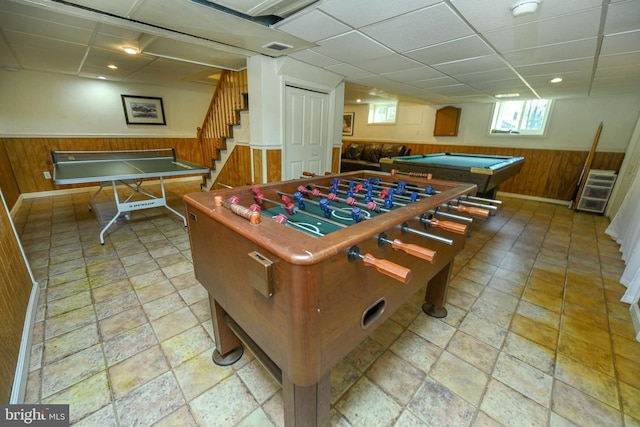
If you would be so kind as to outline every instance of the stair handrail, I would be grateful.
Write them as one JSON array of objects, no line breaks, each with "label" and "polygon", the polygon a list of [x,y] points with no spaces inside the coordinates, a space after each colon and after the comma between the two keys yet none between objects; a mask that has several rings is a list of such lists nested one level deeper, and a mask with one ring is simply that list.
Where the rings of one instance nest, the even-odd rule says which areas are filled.
[{"label": "stair handrail", "polygon": [[239,71],[222,70],[219,78],[208,109],[205,115],[202,126],[197,128],[197,138],[200,144],[204,161],[207,167],[215,169],[215,160],[220,157],[219,150],[225,149],[225,139],[232,136],[232,126],[239,123],[239,111],[246,109],[246,96],[248,89],[247,69]]}]

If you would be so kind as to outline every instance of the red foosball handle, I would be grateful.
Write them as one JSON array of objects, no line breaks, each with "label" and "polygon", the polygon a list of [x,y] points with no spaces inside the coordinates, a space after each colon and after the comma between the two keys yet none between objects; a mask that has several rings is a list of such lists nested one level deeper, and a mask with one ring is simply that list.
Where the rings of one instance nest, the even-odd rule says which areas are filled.
[{"label": "red foosball handle", "polygon": [[432,263],[435,263],[436,251],[414,244],[405,243],[395,238],[392,243],[392,248],[395,249],[400,250],[408,254]]},{"label": "red foosball handle", "polygon": [[412,276],[411,270],[387,260],[377,259],[367,252],[362,259],[364,264],[367,266],[373,266],[378,271],[405,284],[409,282]]},{"label": "red foosball handle", "polygon": [[466,213],[470,215],[479,217],[484,218],[488,218],[490,214],[489,210],[480,208],[461,205],[457,205],[456,208],[458,212]]},{"label": "red foosball handle", "polygon": [[231,210],[235,214],[249,220],[252,225],[260,224],[260,212],[251,209],[240,205],[236,203],[225,203],[221,196],[214,196],[214,206],[219,207],[225,206]]},{"label": "red foosball handle", "polygon": [[467,231],[467,225],[465,224],[458,223],[451,221],[444,221],[438,220],[434,218],[429,221],[431,226],[435,228],[439,228],[450,232],[458,234],[465,235]]}]

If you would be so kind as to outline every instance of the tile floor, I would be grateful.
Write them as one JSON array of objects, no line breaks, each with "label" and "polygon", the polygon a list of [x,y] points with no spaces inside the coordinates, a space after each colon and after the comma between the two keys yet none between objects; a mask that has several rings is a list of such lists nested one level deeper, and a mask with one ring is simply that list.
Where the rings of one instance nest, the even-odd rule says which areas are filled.
[{"label": "tile floor", "polygon": [[[332,426],[640,426],[640,343],[635,341],[627,305],[619,302],[624,289],[617,281],[623,267],[617,246],[604,232],[609,220],[601,216],[573,212],[562,206],[509,198],[498,215],[474,228],[464,251],[458,257],[448,296],[448,318],[433,319],[420,312],[420,297],[409,302],[332,370]],[[108,233],[104,247],[98,241],[99,226],[94,214],[86,210],[90,192],[23,200],[15,221],[36,277],[43,288],[37,316],[27,394],[27,402],[69,403],[72,424],[87,426],[283,426],[281,388],[248,352],[232,367],[217,367],[210,359],[214,344],[206,290],[194,279],[187,231],[176,217],[161,208],[134,213],[130,221],[120,221]],[[199,181],[168,183],[167,190],[172,206],[182,209],[181,195],[198,190]]]}]

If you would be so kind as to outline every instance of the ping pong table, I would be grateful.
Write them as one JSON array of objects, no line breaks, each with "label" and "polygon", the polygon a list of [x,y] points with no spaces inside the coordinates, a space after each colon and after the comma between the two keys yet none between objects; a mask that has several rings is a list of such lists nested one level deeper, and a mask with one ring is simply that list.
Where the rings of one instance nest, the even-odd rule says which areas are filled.
[{"label": "ping pong table", "polygon": [[[100,186],[90,199],[89,206],[91,211],[93,202],[104,186],[110,182],[113,188],[116,209],[116,213],[100,232],[100,243],[104,245],[104,234],[122,215],[127,216],[132,211],[164,206],[170,211],[181,218],[185,227],[188,225],[185,216],[167,205],[163,178],[188,175],[209,173],[209,168],[177,158],[173,148],[165,149],[142,150],[99,151],[52,151],[53,167],[53,182],[58,185],[71,184],[92,183],[99,182]],[[143,180],[158,177],[161,189],[161,195],[157,196],[142,188]],[[117,192],[119,183],[131,190],[130,194],[122,199]],[[144,200],[132,200],[137,195],[141,195]]]}]

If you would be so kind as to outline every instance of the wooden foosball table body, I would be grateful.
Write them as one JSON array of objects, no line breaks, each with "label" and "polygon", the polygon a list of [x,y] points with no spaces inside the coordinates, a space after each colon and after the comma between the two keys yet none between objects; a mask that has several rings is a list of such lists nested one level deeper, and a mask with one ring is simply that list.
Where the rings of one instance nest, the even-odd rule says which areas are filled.
[{"label": "wooden foosball table body", "polygon": [[[332,367],[343,358],[417,292],[426,287],[425,310],[436,316],[445,316],[444,301],[454,258],[464,247],[466,236],[433,227],[421,220],[426,212],[435,221],[434,211],[461,197],[475,194],[475,185],[411,178],[403,181],[419,187],[431,186],[439,192],[404,206],[395,206],[352,225],[342,226],[323,235],[307,233],[296,226],[279,223],[272,219],[280,211],[287,213],[285,208],[277,205],[283,194],[294,194],[300,188],[328,188],[337,177],[342,182],[380,178],[384,183],[394,185],[403,179],[385,174],[364,171],[261,185],[258,190],[264,198],[258,224],[244,209],[242,215],[232,212],[230,205],[248,207],[255,202],[256,189],[249,186],[187,195],[185,201],[196,277],[209,292],[215,335],[218,363],[233,363],[241,354],[242,343],[248,346],[282,384],[286,426],[328,425],[330,405],[330,372]],[[390,243],[396,240],[435,251],[435,256],[429,261],[393,247]],[[306,221],[326,231],[317,217],[307,217]],[[442,241],[407,231],[410,229],[441,237]],[[302,214],[287,215],[292,223]],[[308,205],[315,198],[307,194],[305,200]],[[216,206],[215,196],[223,201],[223,206]]]}]

